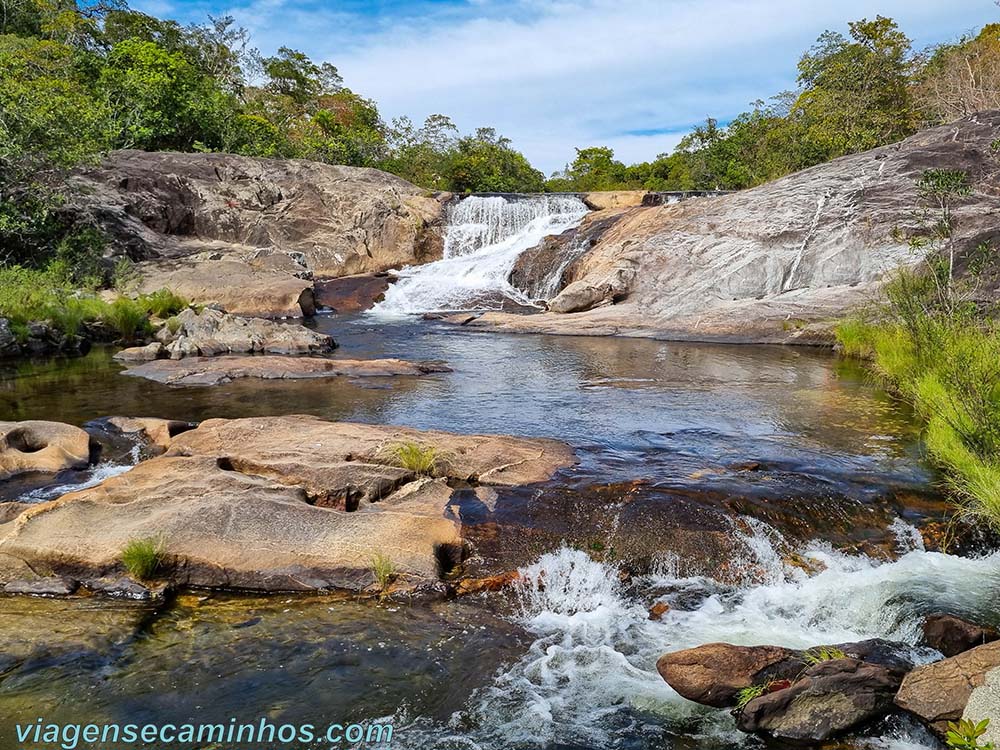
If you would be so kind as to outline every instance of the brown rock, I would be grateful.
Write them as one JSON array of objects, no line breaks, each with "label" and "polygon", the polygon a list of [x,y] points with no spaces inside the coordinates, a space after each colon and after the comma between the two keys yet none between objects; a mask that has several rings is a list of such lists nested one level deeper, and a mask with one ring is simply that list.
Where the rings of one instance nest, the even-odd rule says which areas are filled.
[{"label": "brown rock", "polygon": [[162,342],[155,341],[143,346],[137,346],[124,349],[114,355],[114,359],[126,362],[138,362],[155,360],[166,355]]},{"label": "brown rock", "polygon": [[482,578],[460,580],[455,587],[455,595],[464,596],[486,592],[496,592],[513,585],[522,579],[520,573],[516,571],[511,571],[500,574]]},{"label": "brown rock", "polygon": [[132,418],[126,417],[112,417],[107,422],[123,433],[142,436],[145,441],[163,451],[167,449],[175,436],[196,427],[195,423],[157,418],[145,417]]},{"label": "brown rock", "polygon": [[1000,634],[994,629],[979,626],[951,615],[943,614],[934,614],[925,618],[922,628],[926,644],[939,651],[946,657],[955,656],[977,646],[1000,639]]},{"label": "brown rock", "polygon": [[712,643],[663,655],[657,662],[657,669],[663,679],[683,697],[701,704],[716,707],[735,706],[739,690],[774,679],[790,679],[798,675],[804,665],[794,650],[771,646],[739,646],[723,643]]},{"label": "brown rock", "polygon": [[596,191],[583,194],[582,199],[585,204],[593,210],[619,209],[642,206],[648,191],[642,190],[621,190],[617,191]]},{"label": "brown rock", "polygon": [[218,385],[244,378],[275,379],[311,379],[347,376],[354,377],[416,376],[451,371],[445,365],[429,362],[411,362],[395,359],[361,360],[290,357],[264,355],[258,356],[189,357],[180,360],[160,360],[139,365],[126,370],[122,374],[144,378],[169,385],[184,386],[205,386]]},{"label": "brown rock", "polygon": [[8,502],[0,502],[0,524],[5,523],[17,517],[22,512],[31,506],[31,504],[13,501]]},{"label": "brown rock", "polygon": [[895,700],[898,706],[914,714],[941,736],[946,732],[947,723],[960,719],[974,689],[985,684],[987,672],[1000,667],[1000,641],[996,641],[972,649],[941,661],[916,668],[905,677]]},{"label": "brown rock", "polygon": [[91,451],[91,437],[81,428],[61,423],[42,421],[24,421],[20,422],[0,422],[0,479],[27,472],[57,472],[65,469],[86,467],[89,463]]},{"label": "brown rock", "polygon": [[317,305],[330,308],[340,314],[358,312],[369,310],[381,299],[391,282],[391,277],[387,274],[370,274],[358,276],[352,276],[320,281],[316,283],[315,293]]},{"label": "brown rock", "polygon": [[737,726],[740,730],[783,740],[821,742],[840,735],[886,715],[892,708],[894,696],[903,676],[902,671],[847,658],[821,662],[808,668],[790,687],[765,694],[749,702],[738,715]]},{"label": "brown rock", "polygon": [[657,602],[649,609],[649,619],[659,621],[664,614],[670,611],[670,605],[664,602]]}]

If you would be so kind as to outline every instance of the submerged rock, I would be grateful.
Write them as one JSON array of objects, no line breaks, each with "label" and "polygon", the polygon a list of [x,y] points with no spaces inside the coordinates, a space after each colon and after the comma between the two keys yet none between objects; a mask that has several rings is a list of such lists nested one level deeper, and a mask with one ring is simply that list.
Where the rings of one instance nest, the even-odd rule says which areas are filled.
[{"label": "submerged rock", "polygon": [[1000,667],[1000,641],[995,641],[934,663],[918,667],[906,676],[895,699],[896,705],[915,715],[942,737],[946,731],[948,722],[956,721],[961,718],[973,691],[986,683],[987,674]]},{"label": "submerged rock", "polygon": [[840,658],[821,662],[809,667],[788,687],[771,692],[751,700],[738,714],[737,726],[740,730],[782,740],[820,742],[833,738],[886,715],[892,708],[894,696],[903,678],[904,671],[849,658]]},{"label": "submerged rock", "polygon": [[[0,527],[0,581],[11,580],[27,566],[43,565],[80,579],[120,574],[119,554],[129,541],[141,538],[162,538],[166,557],[164,574],[175,583],[261,590],[364,589],[373,582],[372,562],[377,554],[386,554],[401,579],[411,584],[435,578],[461,562],[464,548],[460,523],[449,509],[453,493],[447,481],[476,481],[497,485],[539,482],[575,461],[572,450],[556,441],[483,435],[464,435],[322,421],[311,416],[209,421],[172,439],[168,452],[100,484],[30,508]],[[435,450],[434,478],[394,465],[392,446],[412,442]]]},{"label": "submerged rock", "polygon": [[264,355],[258,356],[191,357],[180,360],[160,360],[139,365],[126,370],[123,374],[144,378],[169,385],[184,386],[205,386],[218,385],[244,378],[273,379],[311,379],[347,376],[352,377],[418,376],[434,373],[450,372],[450,368],[438,363],[426,362],[412,362],[396,359],[361,360],[288,357]]},{"label": "submerged rock", "polygon": [[66,469],[86,467],[90,462],[91,452],[91,439],[87,432],[77,427],[57,422],[39,421],[0,422],[0,479],[27,472],[57,472]]},{"label": "submerged rock", "polygon": [[1000,634],[995,629],[980,626],[951,615],[943,614],[934,614],[925,618],[922,628],[925,644],[939,651],[946,657],[955,656],[977,646],[1000,639]]}]

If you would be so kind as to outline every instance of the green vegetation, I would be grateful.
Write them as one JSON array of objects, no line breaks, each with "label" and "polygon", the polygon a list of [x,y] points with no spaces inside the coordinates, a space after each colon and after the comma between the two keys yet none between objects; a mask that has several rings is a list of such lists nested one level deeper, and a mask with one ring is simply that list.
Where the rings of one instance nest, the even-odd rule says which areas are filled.
[{"label": "green vegetation", "polygon": [[954,750],[994,750],[995,746],[992,742],[980,742],[979,738],[987,731],[991,719],[985,719],[978,723],[968,720],[961,720],[957,722],[949,722],[946,740],[948,747]]},{"label": "green vegetation", "polygon": [[830,646],[820,646],[809,649],[803,653],[803,661],[808,665],[814,665],[822,662],[846,658],[846,653],[838,648]]},{"label": "green vegetation", "polygon": [[105,329],[116,338],[129,341],[151,334],[150,314],[163,317],[188,307],[187,301],[165,290],[135,298],[120,297],[108,303],[91,289],[78,289],[71,278],[61,273],[57,264],[53,264],[45,272],[16,266],[0,269],[0,316],[9,320],[13,331],[22,341],[28,339],[28,324],[35,322],[46,323],[58,333],[69,336],[77,336],[88,325]]},{"label": "green vegetation", "polygon": [[736,711],[741,711],[752,701],[764,695],[768,692],[768,685],[754,685],[749,687],[739,690],[737,694],[737,703],[735,707]]},{"label": "green vegetation", "polygon": [[154,538],[141,538],[130,540],[120,554],[120,561],[132,577],[138,580],[150,580],[162,568],[165,558],[162,539]]},{"label": "green vegetation", "polygon": [[965,511],[1000,528],[1000,329],[996,321],[994,304],[981,299],[980,289],[987,281],[991,287],[997,279],[992,247],[984,244],[970,249],[957,247],[953,235],[953,207],[973,190],[968,175],[955,171],[927,170],[917,182],[923,205],[918,208],[925,221],[910,232],[909,244],[924,260],[919,268],[900,271],[884,286],[884,301],[856,319],[843,322],[836,332],[844,354],[869,360],[870,368],[886,386],[913,404],[924,425],[927,453],[945,470],[950,486]]},{"label": "green vegetation", "polygon": [[431,476],[435,474],[439,458],[438,451],[432,446],[422,446],[415,442],[410,441],[394,445],[389,448],[390,455],[394,463],[403,468],[424,475]]},{"label": "green vegetation", "polygon": [[389,586],[398,576],[398,572],[395,565],[389,557],[382,553],[378,553],[372,557],[371,564],[371,570],[376,584],[381,592],[385,592]]}]

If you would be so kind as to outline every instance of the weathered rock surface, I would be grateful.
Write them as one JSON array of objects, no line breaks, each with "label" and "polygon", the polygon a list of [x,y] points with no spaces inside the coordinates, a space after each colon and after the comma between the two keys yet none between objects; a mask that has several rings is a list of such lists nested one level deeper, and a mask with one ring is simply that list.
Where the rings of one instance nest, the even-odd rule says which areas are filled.
[{"label": "weathered rock surface", "polygon": [[0,479],[27,472],[57,472],[65,469],[86,467],[89,463],[91,452],[91,440],[89,434],[77,427],[57,422],[39,421],[0,422]]},{"label": "weathered rock surface", "polygon": [[645,190],[621,190],[617,191],[596,191],[583,194],[581,198],[586,205],[593,210],[601,210],[634,207],[643,205],[644,200],[649,193]]},{"label": "weathered rock surface", "polygon": [[939,651],[946,657],[955,656],[977,646],[1000,639],[1000,634],[995,629],[980,626],[951,615],[937,614],[926,617],[922,626],[925,644]]},{"label": "weathered rock surface", "polygon": [[892,709],[894,696],[904,675],[902,671],[868,663],[855,659],[845,658],[821,662],[810,667],[790,686],[751,700],[738,715],[737,725],[740,730],[783,740],[821,742],[842,734],[885,715]]},{"label": "weathered rock surface", "polygon": [[570,284],[549,302],[550,310],[563,313],[523,316],[488,312],[471,325],[499,330],[596,335],[629,335],[688,340],[829,343],[829,323],[854,305],[869,300],[887,271],[918,262],[902,234],[915,229],[915,209],[921,205],[915,183],[925,168],[963,169],[983,183],[955,212],[955,236],[962,249],[996,237],[996,217],[1000,209],[996,164],[989,147],[1000,133],[1000,112],[989,112],[921,132],[897,144],[837,159],[753,189],[718,197],[689,200],[670,205],[627,209],[575,265]]},{"label": "weathered rock surface", "polygon": [[190,357],[179,360],[159,360],[138,365],[125,370],[122,374],[144,378],[169,385],[184,386],[205,386],[218,385],[244,378],[273,379],[313,379],[345,376],[354,377],[415,376],[439,372],[450,372],[449,368],[441,364],[430,362],[412,362],[396,359],[359,360],[343,359],[331,359],[260,355],[256,356]]},{"label": "weathered rock surface", "polygon": [[[453,492],[445,479],[507,484],[542,481],[574,460],[571,449],[555,441],[427,432],[399,428],[327,422],[308,416],[210,421],[174,437],[167,453],[93,487],[35,505],[0,527],[0,583],[24,577],[26,567],[45,566],[58,574],[82,580],[119,573],[118,555],[130,539],[162,537],[168,559],[166,574],[172,582],[262,590],[362,589],[372,583],[371,563],[375,553],[386,553],[406,581],[432,579],[461,560],[463,545],[459,522],[449,509]],[[391,464],[391,446],[410,440],[439,450],[438,478],[425,477]]]},{"label": "weathered rock surface", "polygon": [[739,690],[772,680],[794,679],[804,668],[798,651],[772,646],[740,646],[724,643],[711,643],[663,655],[657,662],[657,669],[663,679],[684,698],[704,705],[723,707],[736,705]]},{"label": "weathered rock surface", "polygon": [[381,300],[391,281],[389,274],[368,274],[326,280],[315,283],[316,304],[328,308],[340,314],[364,311],[370,309]]},{"label": "weathered rock surface", "polygon": [[973,691],[986,683],[987,674],[1000,667],[1000,641],[995,641],[938,662],[916,668],[905,677],[895,700],[898,706],[914,714],[943,737],[948,722],[956,721],[962,717]]},{"label": "weathered rock surface", "polygon": [[990,720],[986,733],[980,738],[982,746],[989,742],[1000,745],[1000,667],[987,672],[984,683],[973,690],[965,707],[962,718],[978,723],[986,719]]},{"label": "weathered rock surface", "polygon": [[17,355],[21,349],[19,341],[11,328],[9,320],[5,318],[0,318],[0,357],[5,357]]},{"label": "weathered rock surface", "polygon": [[[121,361],[147,361],[166,356],[174,360],[190,357],[208,357],[231,353],[318,354],[332,351],[336,345],[332,338],[297,324],[284,324],[258,318],[243,318],[206,307],[200,312],[190,309],[183,310],[157,333],[158,341],[147,346],[127,349],[114,356]],[[162,347],[158,350],[154,349],[157,343]]]},{"label": "weathered rock surface", "polygon": [[74,211],[95,222],[112,237],[115,248],[139,263],[145,289],[171,288],[197,303],[216,303],[233,313],[275,316],[309,314],[312,303],[310,274],[331,277],[373,272],[433,259],[441,253],[440,221],[442,202],[451,196],[431,197],[406,181],[378,170],[336,166],[298,160],[272,160],[221,154],[120,151],[110,153],[100,166],[82,168],[69,180]]},{"label": "weathered rock surface", "polygon": [[167,449],[174,437],[197,426],[196,424],[186,421],[147,417],[111,417],[107,422],[124,434],[140,436],[143,440],[161,452]]}]

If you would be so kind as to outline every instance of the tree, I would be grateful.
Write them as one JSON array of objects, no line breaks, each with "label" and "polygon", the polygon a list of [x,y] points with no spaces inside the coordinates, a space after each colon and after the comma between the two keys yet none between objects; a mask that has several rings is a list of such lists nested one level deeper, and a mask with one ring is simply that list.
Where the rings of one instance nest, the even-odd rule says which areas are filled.
[{"label": "tree", "polygon": [[523,154],[513,149],[509,140],[497,134],[493,128],[479,128],[474,135],[459,140],[454,154],[449,161],[447,172],[449,189],[458,192],[541,192],[544,188],[544,175],[533,168]]},{"label": "tree", "polygon": [[929,55],[915,90],[915,97],[926,120],[934,124],[947,122],[985,110],[1000,108],[1000,24],[988,24],[974,37],[964,38],[956,43],[937,46]]},{"label": "tree", "polygon": [[270,93],[289,98],[300,106],[307,107],[316,101],[320,96],[334,94],[342,88],[343,81],[335,66],[328,63],[316,64],[302,52],[281,46],[276,56],[262,59],[261,64],[268,81],[263,88]]}]

